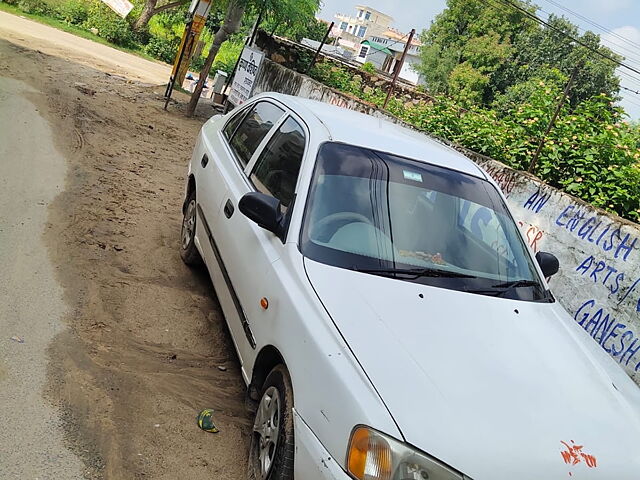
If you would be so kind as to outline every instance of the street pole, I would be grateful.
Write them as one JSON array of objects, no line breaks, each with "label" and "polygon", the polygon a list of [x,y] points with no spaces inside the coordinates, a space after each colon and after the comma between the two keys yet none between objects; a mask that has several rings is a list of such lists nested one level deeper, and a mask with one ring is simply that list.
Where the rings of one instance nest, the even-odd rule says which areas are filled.
[{"label": "street pole", "polygon": [[172,73],[170,78],[164,95],[165,99],[164,110],[167,110],[168,104],[170,100],[175,84],[177,78],[179,73],[185,52],[186,52],[191,35],[191,31],[193,23],[193,18],[191,18],[187,24],[186,29],[177,62],[174,66],[175,73]]},{"label": "street pole", "polygon": [[383,109],[386,109],[387,105],[389,101],[402,68],[409,49],[411,47],[412,41],[416,31],[412,29],[408,40],[401,58],[399,62],[396,67],[392,82],[388,90],[387,95],[385,101],[383,105]]},{"label": "street pole", "polygon": [[307,68],[304,74],[308,74],[311,69],[314,65],[317,59],[317,58],[326,42],[329,35],[333,29],[335,22],[332,22],[329,27],[323,38],[323,39],[312,60]]},{"label": "street pole", "polygon": [[559,102],[545,132],[541,138],[537,148],[534,154],[528,169],[528,172],[534,174],[538,159],[547,137],[554,126],[556,121],[569,93],[576,76],[579,69],[579,64],[574,69],[566,85],[561,98]]}]

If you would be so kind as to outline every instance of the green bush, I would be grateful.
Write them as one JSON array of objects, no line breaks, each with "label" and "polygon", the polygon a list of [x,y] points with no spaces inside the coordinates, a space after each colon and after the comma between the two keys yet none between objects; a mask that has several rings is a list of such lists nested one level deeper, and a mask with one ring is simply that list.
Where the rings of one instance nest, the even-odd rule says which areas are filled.
[{"label": "green bush", "polygon": [[167,39],[165,38],[152,36],[146,46],[144,47],[144,51],[151,56],[167,63],[173,64],[179,45],[176,41]]},{"label": "green bush", "polygon": [[72,25],[81,25],[87,21],[89,13],[88,7],[86,2],[81,0],[66,0],[58,5],[55,9],[56,17],[60,20]]},{"label": "green bush", "polygon": [[41,0],[19,0],[16,4],[18,8],[26,13],[31,14],[40,15],[44,16],[51,15],[53,12],[52,8],[46,3]]},{"label": "green bush", "polygon": [[242,41],[227,41],[221,45],[220,49],[213,64],[212,69],[213,75],[218,70],[224,71],[230,75],[242,51],[244,44]]},{"label": "green bush", "polygon": [[94,28],[98,31],[97,35],[114,44],[127,47],[134,45],[134,34],[128,22],[120,17],[105,5],[100,2],[95,1],[90,4],[86,21],[81,25],[88,30]]},{"label": "green bush", "polygon": [[370,62],[366,62],[359,68],[363,71],[371,74],[375,74],[376,72],[376,68],[374,64]]}]

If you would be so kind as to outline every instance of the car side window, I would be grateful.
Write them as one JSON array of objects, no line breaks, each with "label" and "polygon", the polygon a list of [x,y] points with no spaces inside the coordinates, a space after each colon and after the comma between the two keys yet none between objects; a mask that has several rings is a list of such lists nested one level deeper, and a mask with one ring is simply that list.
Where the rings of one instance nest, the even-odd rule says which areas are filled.
[{"label": "car side window", "polygon": [[278,199],[285,210],[291,205],[294,195],[305,147],[305,134],[303,129],[297,121],[289,117],[274,135],[261,153],[250,176],[251,181],[258,191],[272,196]]},{"label": "car side window", "polygon": [[231,138],[230,143],[232,149],[236,155],[242,166],[246,166],[259,145],[273,127],[284,114],[284,110],[269,102],[258,102],[242,121]]},{"label": "car side window", "polygon": [[226,139],[230,141],[242,120],[246,116],[247,112],[246,110],[240,112],[236,112],[236,113],[227,124],[224,129],[224,135]]}]

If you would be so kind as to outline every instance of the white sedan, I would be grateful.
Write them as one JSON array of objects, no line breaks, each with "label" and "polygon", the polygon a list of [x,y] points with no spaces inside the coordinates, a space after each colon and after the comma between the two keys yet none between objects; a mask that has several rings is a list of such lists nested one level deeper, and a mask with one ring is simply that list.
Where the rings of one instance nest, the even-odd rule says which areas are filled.
[{"label": "white sedan", "polygon": [[214,117],[203,126],[190,162],[184,207],[181,256],[187,264],[205,262],[223,309],[256,412],[249,458],[250,479],[473,480],[543,480],[568,479],[635,480],[640,479],[640,390],[554,299],[545,280],[559,270],[556,258],[549,254],[531,255],[496,184],[469,159],[408,129],[365,115],[313,101],[276,94],[260,95],[228,115]]}]

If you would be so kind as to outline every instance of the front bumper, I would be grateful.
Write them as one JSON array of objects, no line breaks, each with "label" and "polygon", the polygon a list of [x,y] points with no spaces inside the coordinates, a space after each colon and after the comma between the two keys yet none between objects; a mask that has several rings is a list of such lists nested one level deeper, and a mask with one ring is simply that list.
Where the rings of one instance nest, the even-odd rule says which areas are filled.
[{"label": "front bumper", "polygon": [[294,472],[295,479],[300,480],[352,480],[350,476],[346,474],[338,462],[329,453],[304,421],[294,409],[294,423],[295,449]]}]

